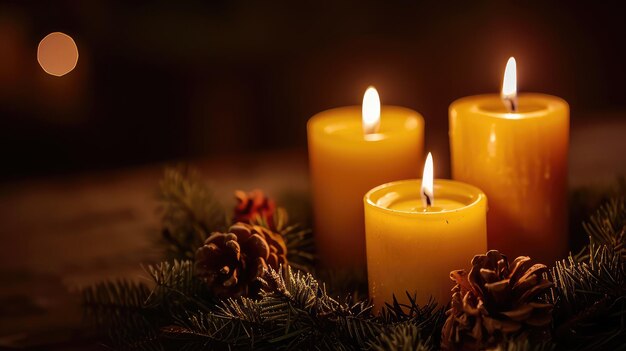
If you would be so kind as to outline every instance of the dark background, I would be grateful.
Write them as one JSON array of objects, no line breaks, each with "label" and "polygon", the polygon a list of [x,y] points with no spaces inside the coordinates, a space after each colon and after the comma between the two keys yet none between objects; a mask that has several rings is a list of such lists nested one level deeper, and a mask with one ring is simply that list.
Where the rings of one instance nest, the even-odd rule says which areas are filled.
[{"label": "dark background", "polygon": [[[588,1],[578,2],[534,1],[515,3],[508,1],[337,1],[324,4],[313,1],[257,1],[212,0],[183,2],[167,1],[0,1],[0,179],[12,179],[148,163],[210,157],[235,158],[251,152],[306,148],[306,120],[318,111],[342,105],[359,104],[367,85],[377,86],[383,103],[402,105],[419,110],[426,118],[427,149],[433,149],[440,178],[448,174],[447,108],[450,102],[462,96],[499,91],[504,66],[509,55],[517,58],[520,90],[542,92],[561,96],[571,104],[573,124],[592,118],[595,112],[625,110],[626,14],[618,4]],[[61,78],[48,75],[37,65],[36,47],[45,34],[59,30],[73,37],[81,53],[76,70]]]}]

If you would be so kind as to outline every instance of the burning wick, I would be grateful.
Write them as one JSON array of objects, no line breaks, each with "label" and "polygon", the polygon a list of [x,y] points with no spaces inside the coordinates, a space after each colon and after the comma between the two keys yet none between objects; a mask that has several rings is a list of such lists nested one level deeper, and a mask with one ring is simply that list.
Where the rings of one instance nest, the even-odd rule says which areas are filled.
[{"label": "burning wick", "polygon": [[506,65],[503,81],[502,89],[501,94],[501,98],[503,102],[511,113],[517,112],[518,103],[517,98],[516,66],[516,61],[514,57],[510,57]]},{"label": "burning wick", "polygon": [[514,113],[517,112],[517,99],[513,98],[504,98],[503,101],[505,104],[507,108],[510,113]]},{"label": "burning wick", "polygon": [[431,197],[425,192],[427,191],[423,191],[422,194],[422,196],[425,201],[425,207],[430,207],[432,206],[432,202]]},{"label": "burning wick", "polygon": [[434,183],[433,178],[433,159],[430,151],[425,162],[422,180],[421,191],[421,196],[424,208],[428,208],[433,206],[434,199],[433,184]]}]

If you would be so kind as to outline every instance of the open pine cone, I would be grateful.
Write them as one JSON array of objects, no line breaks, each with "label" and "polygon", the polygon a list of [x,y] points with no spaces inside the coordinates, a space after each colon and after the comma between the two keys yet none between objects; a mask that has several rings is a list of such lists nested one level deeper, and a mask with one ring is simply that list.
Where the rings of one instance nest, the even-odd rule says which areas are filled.
[{"label": "open pine cone", "polygon": [[273,223],[273,219],[276,208],[275,201],[266,196],[262,190],[256,189],[247,193],[243,191],[239,190],[235,192],[235,196],[238,202],[234,210],[234,222],[254,223],[261,219],[271,226]]},{"label": "open pine cone", "polygon": [[506,257],[495,250],[491,250],[485,255],[478,255],[473,258],[469,275],[463,270],[452,271],[450,276],[457,284],[452,290],[453,295],[450,309],[446,313],[448,317],[442,331],[442,348],[449,350],[478,350],[497,345],[504,337],[534,331],[540,334],[546,331],[551,322],[553,305],[544,301],[544,294],[553,284],[542,276],[548,269],[544,264],[532,264],[530,258],[525,256],[518,257],[509,265]]},{"label": "open pine cone", "polygon": [[197,250],[195,256],[195,274],[206,282],[210,289],[217,297],[224,298],[242,296],[255,296],[259,291],[261,285],[258,279],[269,265],[275,269],[287,263],[286,255],[287,251],[283,237],[279,234],[260,226],[240,222],[231,226],[227,233],[216,232],[211,234],[202,247]]}]

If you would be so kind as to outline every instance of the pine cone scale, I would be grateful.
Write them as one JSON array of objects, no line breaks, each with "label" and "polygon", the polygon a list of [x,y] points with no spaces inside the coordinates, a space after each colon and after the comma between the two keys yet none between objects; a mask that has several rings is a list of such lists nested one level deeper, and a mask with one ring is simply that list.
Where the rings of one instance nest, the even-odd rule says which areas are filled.
[{"label": "pine cone scale", "polygon": [[520,301],[524,301],[524,302],[533,300],[534,299],[541,294],[545,292],[545,291],[553,286],[553,283],[549,281],[546,279],[541,279],[536,285],[529,289],[524,292],[519,299]]},{"label": "pine cone scale", "polygon": [[489,283],[483,284],[486,290],[488,295],[492,297],[492,302],[498,305],[503,305],[507,304],[510,299],[511,289],[508,278],[504,280],[498,281],[493,283]]},{"label": "pine cone scale", "polygon": [[517,282],[520,278],[532,263],[530,257],[526,256],[520,256],[515,259],[512,264],[511,264],[513,268],[512,267],[510,275],[512,280]]},{"label": "pine cone scale", "polygon": [[514,310],[502,312],[500,313],[506,316],[515,321],[523,321],[529,318],[534,310],[534,306],[529,305],[531,304],[525,304],[527,305],[523,305],[518,308]]}]

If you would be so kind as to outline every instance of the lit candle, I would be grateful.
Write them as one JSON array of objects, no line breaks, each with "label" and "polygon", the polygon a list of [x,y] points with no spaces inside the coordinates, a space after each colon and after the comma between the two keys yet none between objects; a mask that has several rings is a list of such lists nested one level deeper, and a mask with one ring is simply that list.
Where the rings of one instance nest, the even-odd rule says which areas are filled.
[{"label": "lit candle", "polygon": [[527,255],[547,263],[564,257],[567,252],[567,161],[569,130],[569,108],[565,101],[557,97],[540,94],[517,94],[515,59],[510,58],[506,68],[501,95],[482,95],[463,98],[452,103],[449,110],[450,126],[450,138],[453,178],[475,185],[482,189],[489,198],[488,231],[488,249],[497,249],[511,257]]},{"label": "lit candle", "polygon": [[429,153],[426,163],[422,180],[404,180],[381,185],[369,191],[364,198],[369,292],[377,310],[387,302],[393,301],[394,294],[400,303],[408,303],[406,292],[414,296],[419,304],[426,304],[431,297],[443,306],[449,302],[452,285],[449,279],[449,274],[452,270],[465,268],[473,256],[486,251],[486,216],[487,198],[480,189],[464,183],[448,180],[433,180],[433,169],[432,158]]},{"label": "lit candle", "polygon": [[414,178],[419,172],[417,165],[420,161],[423,150],[423,118],[418,112],[402,107],[381,105],[376,89],[370,86],[365,93],[362,106],[341,107],[322,112],[312,117],[308,123],[308,135],[310,170],[312,185],[315,239],[321,265],[336,270],[364,272],[366,264],[362,198],[367,191],[375,186],[392,180]]}]

